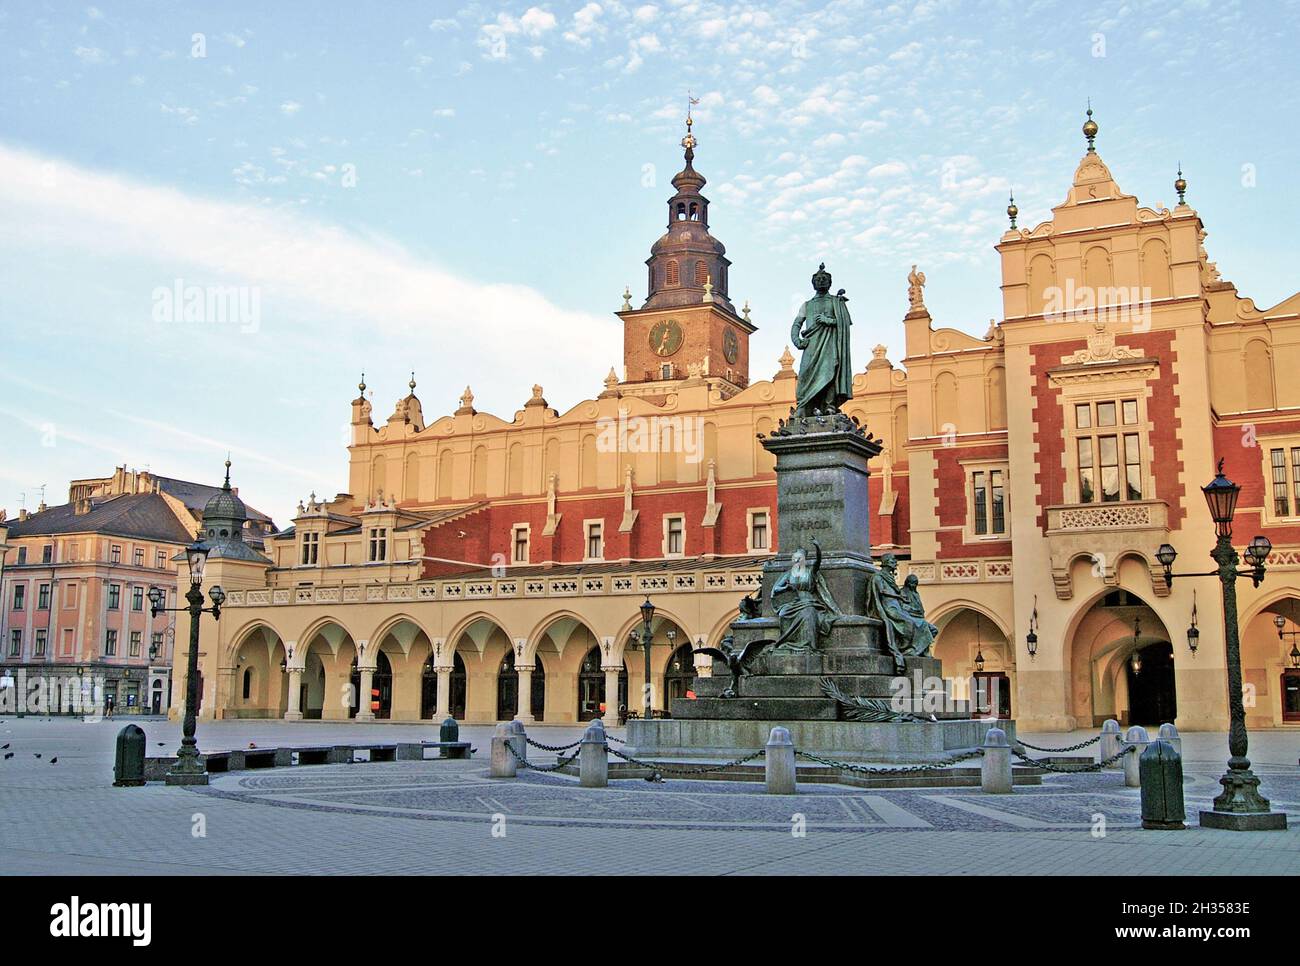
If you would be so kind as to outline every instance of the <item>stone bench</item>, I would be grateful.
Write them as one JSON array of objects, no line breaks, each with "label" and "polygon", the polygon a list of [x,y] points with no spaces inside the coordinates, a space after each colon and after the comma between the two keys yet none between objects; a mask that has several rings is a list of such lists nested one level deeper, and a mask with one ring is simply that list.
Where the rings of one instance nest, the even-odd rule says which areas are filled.
[{"label": "stone bench", "polygon": [[466,759],[471,757],[474,751],[470,742],[457,741],[453,742],[445,742],[441,741],[433,742],[428,741],[420,743],[422,748],[438,748],[440,758],[459,759]]}]

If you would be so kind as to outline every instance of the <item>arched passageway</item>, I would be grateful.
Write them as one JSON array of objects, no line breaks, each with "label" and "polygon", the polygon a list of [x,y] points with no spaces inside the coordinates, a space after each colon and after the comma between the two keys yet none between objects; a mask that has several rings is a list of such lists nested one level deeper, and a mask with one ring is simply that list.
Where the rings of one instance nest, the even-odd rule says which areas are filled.
[{"label": "arched passageway", "polygon": [[[497,719],[501,721],[510,721],[517,716],[519,708],[519,674],[515,666],[515,658],[513,650],[508,650],[498,667],[497,694]],[[545,678],[545,666],[540,656],[534,659],[534,669],[531,675],[530,693],[531,701],[531,713],[535,720],[544,720],[546,683]]]},{"label": "arched passageway", "polygon": [[1154,725],[1175,720],[1177,712],[1176,659],[1169,634],[1161,618],[1145,601],[1130,591],[1121,589],[1104,592],[1088,606],[1078,620],[1067,648],[1070,659],[1070,710],[1082,726],[1098,726],[1108,718],[1115,718],[1125,727],[1131,724]]},{"label": "arched passageway", "polygon": [[[601,666],[601,653],[599,647],[592,647],[583,658],[578,678],[578,700],[577,715],[579,721],[588,721],[603,715],[607,705],[606,683],[605,676]],[[625,663],[619,672],[618,683],[617,708],[623,709],[627,708],[628,692],[628,677]]]}]

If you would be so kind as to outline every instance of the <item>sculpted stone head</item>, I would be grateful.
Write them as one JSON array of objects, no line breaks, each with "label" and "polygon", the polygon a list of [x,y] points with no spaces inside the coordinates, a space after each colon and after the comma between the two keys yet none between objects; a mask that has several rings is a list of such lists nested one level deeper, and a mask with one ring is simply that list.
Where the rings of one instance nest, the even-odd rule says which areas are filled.
[{"label": "sculpted stone head", "polygon": [[883,556],[881,560],[881,569],[893,574],[897,572],[897,560],[894,554],[888,553]]}]

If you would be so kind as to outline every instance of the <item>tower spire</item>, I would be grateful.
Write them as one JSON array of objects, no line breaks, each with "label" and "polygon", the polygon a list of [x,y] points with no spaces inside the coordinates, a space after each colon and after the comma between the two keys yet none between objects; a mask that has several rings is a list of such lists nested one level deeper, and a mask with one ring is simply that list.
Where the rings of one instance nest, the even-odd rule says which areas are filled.
[{"label": "tower spire", "polygon": [[698,142],[692,132],[693,124],[692,107],[699,103],[699,99],[692,96],[688,89],[688,107],[686,115],[686,133],[680,142],[685,151],[685,159],[689,168],[694,156],[694,149]]},{"label": "tower spire", "polygon": [[1091,154],[1095,154],[1095,141],[1099,128],[1098,124],[1093,119],[1093,113],[1089,99],[1086,113],[1087,118],[1082,127],[1082,130],[1087,140],[1088,144],[1087,153]]}]

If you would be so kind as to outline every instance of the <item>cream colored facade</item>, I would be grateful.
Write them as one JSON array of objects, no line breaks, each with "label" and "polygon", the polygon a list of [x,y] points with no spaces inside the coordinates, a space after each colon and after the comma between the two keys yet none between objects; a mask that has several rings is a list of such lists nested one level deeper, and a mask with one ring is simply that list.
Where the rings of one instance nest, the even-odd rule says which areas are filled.
[{"label": "cream colored facade", "polygon": [[[1050,220],[1000,236],[1003,315],[982,338],[932,325],[919,278],[901,326],[898,364],[879,346],[856,378],[847,411],[863,420],[887,445],[872,476],[873,544],[896,553],[914,575],[940,633],[936,651],[960,692],[981,654],[985,673],[1003,675],[1020,728],[1063,731],[1113,717],[1150,724],[1171,716],[1184,731],[1227,726],[1226,676],[1218,586],[1209,578],[1164,581],[1154,551],[1167,540],[1181,553],[1176,570],[1208,570],[1213,531],[1200,492],[1220,458],[1243,489],[1236,530],[1239,545],[1263,531],[1276,547],[1261,588],[1238,582],[1249,724],[1293,728],[1284,702],[1291,639],[1280,639],[1272,619],[1300,615],[1300,389],[1280,377],[1300,361],[1300,295],[1261,310],[1221,278],[1206,254],[1201,216],[1188,203],[1156,210],[1123,193],[1098,154],[1089,147]],[[599,394],[560,413],[548,406],[539,386],[510,419],[477,412],[468,388],[455,411],[427,422],[413,386],[378,427],[366,389],[352,402],[349,493],[301,505],[292,530],[266,540],[268,562],[214,561],[208,575],[230,594],[220,623],[205,620],[200,648],[205,716],[348,717],[355,692],[381,691],[375,713],[396,719],[532,717],[566,722],[604,712],[640,705],[643,654],[627,646],[646,593],[657,605],[651,686],[660,709],[685,685],[677,647],[719,639],[774,548],[775,481],[770,458],[757,442],[793,405],[795,378],[788,353],[770,378],[751,380],[747,370],[714,377],[706,359],[674,360],[672,380],[620,382],[611,372]],[[669,312],[724,334],[736,317],[727,310],[635,310],[623,305],[629,340]],[[617,427],[644,426],[675,442],[666,453],[633,446]],[[1195,654],[1186,643],[1194,603],[1201,637]],[[1032,622],[1039,643],[1032,657],[1025,642]],[[1286,480],[1275,487],[1277,451]]]}]

